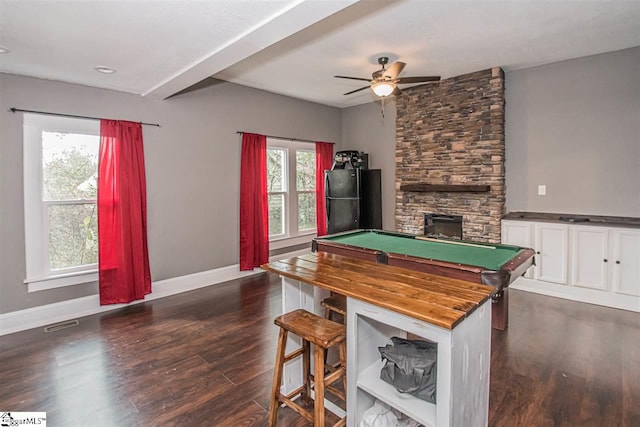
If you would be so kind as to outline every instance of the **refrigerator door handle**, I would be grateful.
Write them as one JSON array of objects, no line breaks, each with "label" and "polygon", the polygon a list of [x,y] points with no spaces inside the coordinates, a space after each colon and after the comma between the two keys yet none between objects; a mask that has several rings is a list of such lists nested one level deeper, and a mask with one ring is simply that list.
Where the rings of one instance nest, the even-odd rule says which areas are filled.
[{"label": "refrigerator door handle", "polygon": [[330,190],[329,177],[327,172],[326,170],[324,174],[325,188],[325,196],[328,196],[330,193],[331,195]]}]

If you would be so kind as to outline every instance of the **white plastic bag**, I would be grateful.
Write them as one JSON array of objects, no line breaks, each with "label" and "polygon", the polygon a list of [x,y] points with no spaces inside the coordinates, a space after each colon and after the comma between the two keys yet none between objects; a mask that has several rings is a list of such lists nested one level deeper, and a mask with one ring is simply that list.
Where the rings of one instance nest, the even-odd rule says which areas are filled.
[{"label": "white plastic bag", "polygon": [[377,400],[376,400],[373,406],[367,410],[366,410],[360,423],[360,427],[397,427],[398,419],[389,406]]},{"label": "white plastic bag", "polygon": [[407,417],[403,414],[382,402],[376,400],[373,406],[367,410],[366,410],[360,423],[360,427],[418,427],[419,423]]}]

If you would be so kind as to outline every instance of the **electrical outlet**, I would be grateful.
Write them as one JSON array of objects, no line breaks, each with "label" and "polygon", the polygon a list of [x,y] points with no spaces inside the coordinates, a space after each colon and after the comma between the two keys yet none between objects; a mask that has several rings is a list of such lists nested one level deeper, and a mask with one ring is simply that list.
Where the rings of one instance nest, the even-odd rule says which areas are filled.
[{"label": "electrical outlet", "polygon": [[546,185],[538,185],[538,195],[542,196],[546,195]]}]

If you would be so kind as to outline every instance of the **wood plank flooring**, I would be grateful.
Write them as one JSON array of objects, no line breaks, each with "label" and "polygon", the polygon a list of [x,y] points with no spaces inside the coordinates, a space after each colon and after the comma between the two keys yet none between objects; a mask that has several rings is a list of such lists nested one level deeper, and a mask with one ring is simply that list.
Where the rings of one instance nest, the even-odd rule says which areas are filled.
[{"label": "wood plank flooring", "polygon": [[[41,328],[0,337],[0,411],[47,411],[48,426],[265,426],[277,333],[273,320],[281,311],[280,281],[276,275],[264,274],[141,304],[109,313],[81,318],[78,326],[46,334]],[[502,332],[493,330],[489,426],[640,426],[640,314],[573,302],[511,290],[509,330]],[[282,426],[309,426],[289,409],[282,409],[278,415]]]}]

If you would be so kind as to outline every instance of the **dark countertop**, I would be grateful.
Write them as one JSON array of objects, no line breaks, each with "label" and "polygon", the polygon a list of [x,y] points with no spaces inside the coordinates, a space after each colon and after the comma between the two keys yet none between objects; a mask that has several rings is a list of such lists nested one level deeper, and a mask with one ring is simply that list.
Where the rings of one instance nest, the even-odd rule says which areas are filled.
[{"label": "dark countertop", "polygon": [[572,224],[593,225],[610,226],[634,228],[640,228],[640,218],[632,217],[620,217],[592,215],[565,214],[553,213],[520,212],[511,212],[504,215],[502,219],[509,220],[539,221],[546,222],[554,222]]}]

